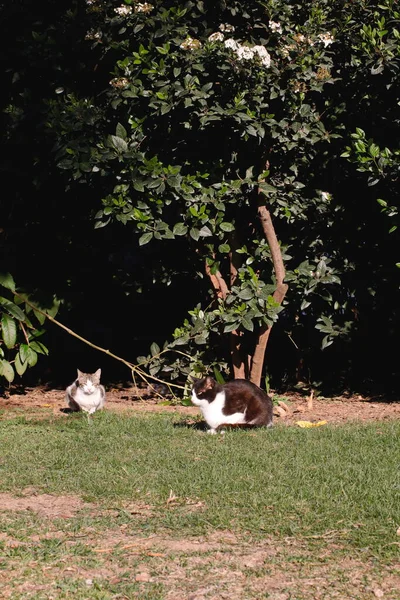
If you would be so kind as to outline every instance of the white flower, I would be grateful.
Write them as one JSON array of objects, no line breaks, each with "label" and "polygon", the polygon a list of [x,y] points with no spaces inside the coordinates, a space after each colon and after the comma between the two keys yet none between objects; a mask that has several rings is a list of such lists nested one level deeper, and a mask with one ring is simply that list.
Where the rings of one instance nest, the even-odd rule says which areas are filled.
[{"label": "white flower", "polygon": [[240,46],[237,51],[237,53],[239,60],[251,60],[254,56],[254,52],[252,48],[245,46]]},{"label": "white flower", "polygon": [[149,3],[138,3],[135,7],[134,9],[135,13],[146,13],[151,12],[154,8],[154,6]]},{"label": "white flower", "polygon": [[233,38],[229,38],[224,42],[224,46],[233,50],[236,51],[238,50],[240,46]]},{"label": "white flower", "polygon": [[223,33],[219,32],[215,32],[208,37],[208,40],[211,42],[217,42],[222,41],[224,40],[224,36]]},{"label": "white flower", "polygon": [[264,46],[259,45],[253,47],[253,51],[258,55],[263,65],[267,67],[267,68],[270,67],[271,63],[271,59],[270,55]]},{"label": "white flower", "polygon": [[331,44],[335,41],[331,33],[329,32],[325,32],[327,33],[320,34],[318,35],[318,39],[323,43],[325,48]]},{"label": "white flower", "polygon": [[227,33],[231,33],[235,31],[235,27],[233,25],[227,24],[220,24],[219,28],[221,32],[222,31]]},{"label": "white flower", "polygon": [[282,28],[281,23],[270,20],[268,24],[272,32],[281,33],[282,33]]},{"label": "white flower", "polygon": [[260,45],[251,47],[242,45],[235,40],[230,38],[224,42],[225,47],[230,49],[234,51],[239,59],[240,60],[249,60],[253,59],[256,54],[259,58],[264,66],[269,67],[271,63],[271,58],[265,47]]},{"label": "white flower", "polygon": [[132,6],[122,5],[114,9],[114,12],[120,16],[126,16],[132,12]]}]

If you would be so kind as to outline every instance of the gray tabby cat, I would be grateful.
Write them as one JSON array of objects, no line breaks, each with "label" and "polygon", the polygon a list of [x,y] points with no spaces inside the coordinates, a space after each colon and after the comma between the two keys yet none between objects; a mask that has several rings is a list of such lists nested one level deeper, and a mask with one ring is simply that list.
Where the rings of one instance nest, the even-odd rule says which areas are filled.
[{"label": "gray tabby cat", "polygon": [[66,400],[69,407],[72,411],[79,411],[81,410],[87,412],[89,415],[94,413],[95,411],[104,407],[105,399],[105,390],[104,386],[100,384],[101,369],[99,369],[93,373],[84,373],[77,369],[78,378],[66,389]]}]

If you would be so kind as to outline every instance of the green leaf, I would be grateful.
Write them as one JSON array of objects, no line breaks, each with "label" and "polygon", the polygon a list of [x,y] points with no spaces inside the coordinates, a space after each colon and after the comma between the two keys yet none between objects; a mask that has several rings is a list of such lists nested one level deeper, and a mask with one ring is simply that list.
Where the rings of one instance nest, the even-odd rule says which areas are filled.
[{"label": "green leaf", "polygon": [[230,248],[229,244],[220,244],[218,248],[219,252],[224,253],[228,253],[230,252]]},{"label": "green leaf", "polygon": [[379,147],[375,144],[371,144],[369,148],[369,152],[371,156],[375,158],[375,157],[379,156],[380,151]]},{"label": "green leaf", "polygon": [[145,232],[139,239],[139,245],[142,246],[150,242],[153,237],[153,233],[151,232]]},{"label": "green leaf", "polygon": [[261,182],[257,185],[259,185],[259,189],[264,193],[270,193],[278,191],[276,189],[276,188],[264,182]]},{"label": "green leaf", "polygon": [[301,305],[300,310],[304,310],[309,306],[311,305],[311,302],[306,300],[303,300],[302,304]]},{"label": "green leaf", "polygon": [[231,223],[227,222],[223,222],[220,224],[220,228],[224,231],[227,232],[231,232],[235,230],[235,226]]},{"label": "green leaf", "polygon": [[14,317],[21,321],[25,320],[25,315],[23,311],[16,305],[12,302],[3,297],[0,297],[0,303],[9,314]]},{"label": "green leaf", "polygon": [[239,324],[236,322],[232,323],[228,323],[224,328],[224,333],[230,332],[235,330],[237,329]]},{"label": "green leaf", "polygon": [[13,278],[11,274],[9,273],[0,273],[0,285],[14,292],[15,290],[15,283]]},{"label": "green leaf", "polygon": [[252,320],[245,316],[242,320],[242,324],[244,328],[251,332],[254,330],[254,326]]},{"label": "green leaf", "polygon": [[28,363],[26,362],[22,362],[21,359],[20,354],[18,353],[15,358],[15,364],[14,362],[15,369],[20,376],[22,376],[26,370],[28,366]]},{"label": "green leaf", "polygon": [[37,353],[41,354],[48,355],[48,350],[46,346],[41,342],[35,340],[30,343],[30,348],[36,352]]},{"label": "green leaf", "polygon": [[212,236],[212,233],[209,227],[205,225],[201,228],[200,232],[200,236],[203,237],[208,237]]},{"label": "green leaf", "polygon": [[10,384],[14,379],[15,374],[12,366],[8,361],[4,360],[0,360],[0,375],[5,377]]},{"label": "green leaf", "polygon": [[203,345],[207,343],[208,336],[208,332],[206,331],[199,334],[194,337],[194,342],[199,345]]},{"label": "green leaf", "polygon": [[35,310],[33,311],[35,315],[35,316],[40,324],[42,325],[45,322],[46,318],[43,314]]},{"label": "green leaf", "polygon": [[190,231],[190,236],[196,241],[198,241],[200,236],[200,231],[196,228],[191,228]]},{"label": "green leaf", "polygon": [[121,123],[118,123],[116,127],[116,136],[123,139],[124,140],[126,140],[127,136],[127,132],[126,130]]},{"label": "green leaf", "polygon": [[3,339],[6,346],[9,349],[14,347],[16,343],[17,333],[17,327],[15,321],[8,315],[4,313],[1,320],[2,334]]},{"label": "green leaf", "polygon": [[160,348],[157,343],[153,342],[151,345],[150,350],[152,357],[153,357],[159,354],[160,352]]},{"label": "green leaf", "polygon": [[224,378],[219,370],[215,365],[213,368],[214,376],[217,382],[222,385],[226,383],[224,379]]},{"label": "green leaf", "polygon": [[250,125],[249,124],[246,128],[246,132],[253,136],[257,136],[257,130],[254,126]]},{"label": "green leaf", "polygon": [[27,354],[27,361],[29,366],[32,367],[36,365],[38,358],[38,356],[36,352],[30,347],[28,347]]},{"label": "green leaf", "polygon": [[140,192],[144,192],[145,190],[144,184],[142,180],[136,180],[133,182],[133,186],[135,190]]},{"label": "green leaf", "polygon": [[245,288],[239,292],[238,297],[243,300],[249,300],[253,298],[254,294],[251,288]]},{"label": "green leaf", "polygon": [[110,218],[105,221],[99,221],[101,220],[96,221],[94,225],[94,229],[97,229],[105,227],[109,223],[111,219]]},{"label": "green leaf", "polygon": [[176,235],[181,236],[186,234],[188,230],[188,227],[183,223],[178,223],[174,225],[173,230],[174,235]]},{"label": "green leaf", "polygon": [[21,360],[23,363],[27,361],[28,359],[29,352],[29,348],[28,344],[21,344],[19,348],[19,353]]},{"label": "green leaf", "polygon": [[322,341],[321,348],[324,349],[329,346],[333,343],[333,341],[329,336],[325,336]]},{"label": "green leaf", "polygon": [[48,309],[46,309],[47,314],[52,317],[54,318],[56,315],[59,309],[60,304],[60,300],[56,299],[53,300],[53,305]]},{"label": "green leaf", "polygon": [[109,138],[110,141],[112,146],[119,152],[125,152],[128,150],[128,146],[125,140],[118,136],[110,135]]}]

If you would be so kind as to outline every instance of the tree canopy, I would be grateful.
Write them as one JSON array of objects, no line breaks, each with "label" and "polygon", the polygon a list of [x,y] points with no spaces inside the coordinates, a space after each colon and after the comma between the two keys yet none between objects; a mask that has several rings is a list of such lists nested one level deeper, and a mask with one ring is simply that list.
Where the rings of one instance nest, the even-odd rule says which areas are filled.
[{"label": "tree canopy", "polygon": [[[266,378],[275,386],[302,383],[340,388],[395,384],[399,371],[390,348],[395,339],[398,322],[398,219],[399,125],[399,16],[395,2],[327,1],[289,3],[281,1],[154,2],[88,0],[66,7],[52,1],[42,14],[34,2],[23,0],[1,8],[5,30],[3,64],[6,80],[3,93],[3,173],[10,193],[4,201],[3,273],[11,272],[18,287],[40,306],[48,307],[61,298],[60,319],[127,353],[160,379],[182,381],[213,369],[218,376],[249,377],[258,384]],[[5,277],[2,375],[25,371],[34,328],[26,313],[15,315],[15,286]]]}]

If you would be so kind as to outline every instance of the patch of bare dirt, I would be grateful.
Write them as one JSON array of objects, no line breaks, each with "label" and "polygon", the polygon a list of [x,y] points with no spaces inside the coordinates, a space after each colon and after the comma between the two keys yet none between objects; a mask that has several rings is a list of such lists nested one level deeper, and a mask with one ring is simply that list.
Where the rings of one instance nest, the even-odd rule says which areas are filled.
[{"label": "patch of bare dirt", "polygon": [[[340,531],[325,544],[318,548],[293,538],[276,539],[268,537],[256,541],[237,536],[229,531],[216,531],[200,537],[177,538],[167,533],[141,536],[126,524],[103,531],[89,528],[80,532],[77,539],[66,531],[58,532],[62,553],[55,557],[47,556],[45,561],[22,562],[12,557],[8,560],[8,571],[0,571],[0,598],[13,598],[16,592],[26,598],[68,598],[60,592],[60,581],[65,592],[68,586],[87,594],[79,597],[91,598],[91,589],[103,590],[105,598],[138,598],[151,597],[156,585],[158,599],[161,588],[164,600],[247,600],[265,598],[272,600],[290,600],[294,598],[305,600],[373,600],[378,597],[387,600],[397,600],[400,581],[399,564],[388,566],[376,563],[374,557],[361,559],[344,552],[340,545]],[[26,539],[24,551],[29,551],[29,545],[36,546],[51,533],[47,531]],[[82,548],[79,554],[73,553],[76,543]],[[113,585],[113,596],[109,595],[109,585]],[[137,586],[133,592],[132,581]]]},{"label": "patch of bare dirt", "polygon": [[0,493],[0,511],[30,511],[35,513],[42,517],[57,518],[70,518],[76,515],[78,511],[90,505],[84,503],[78,496],[67,495],[55,496],[48,494],[40,494],[32,493],[30,489],[24,491],[21,496],[14,496],[8,493]]},{"label": "patch of bare dirt", "polygon": [[[338,424],[354,421],[365,422],[400,418],[400,401],[389,401],[379,398],[372,398],[359,396],[327,398],[306,397],[300,394],[292,393],[278,398],[278,404],[275,408],[275,423],[280,423],[292,425],[300,421],[310,421],[315,424],[321,421]],[[50,413],[54,416],[63,417],[67,415],[64,390],[50,389],[43,387],[36,387],[18,391],[11,389],[7,397],[0,398],[0,407],[3,411],[2,418],[12,417],[23,414],[26,409],[26,416],[46,416]],[[113,388],[107,390],[106,409],[113,411],[161,412],[185,416],[189,419],[198,418],[200,414],[197,407],[174,405],[134,387],[121,389]]]}]

